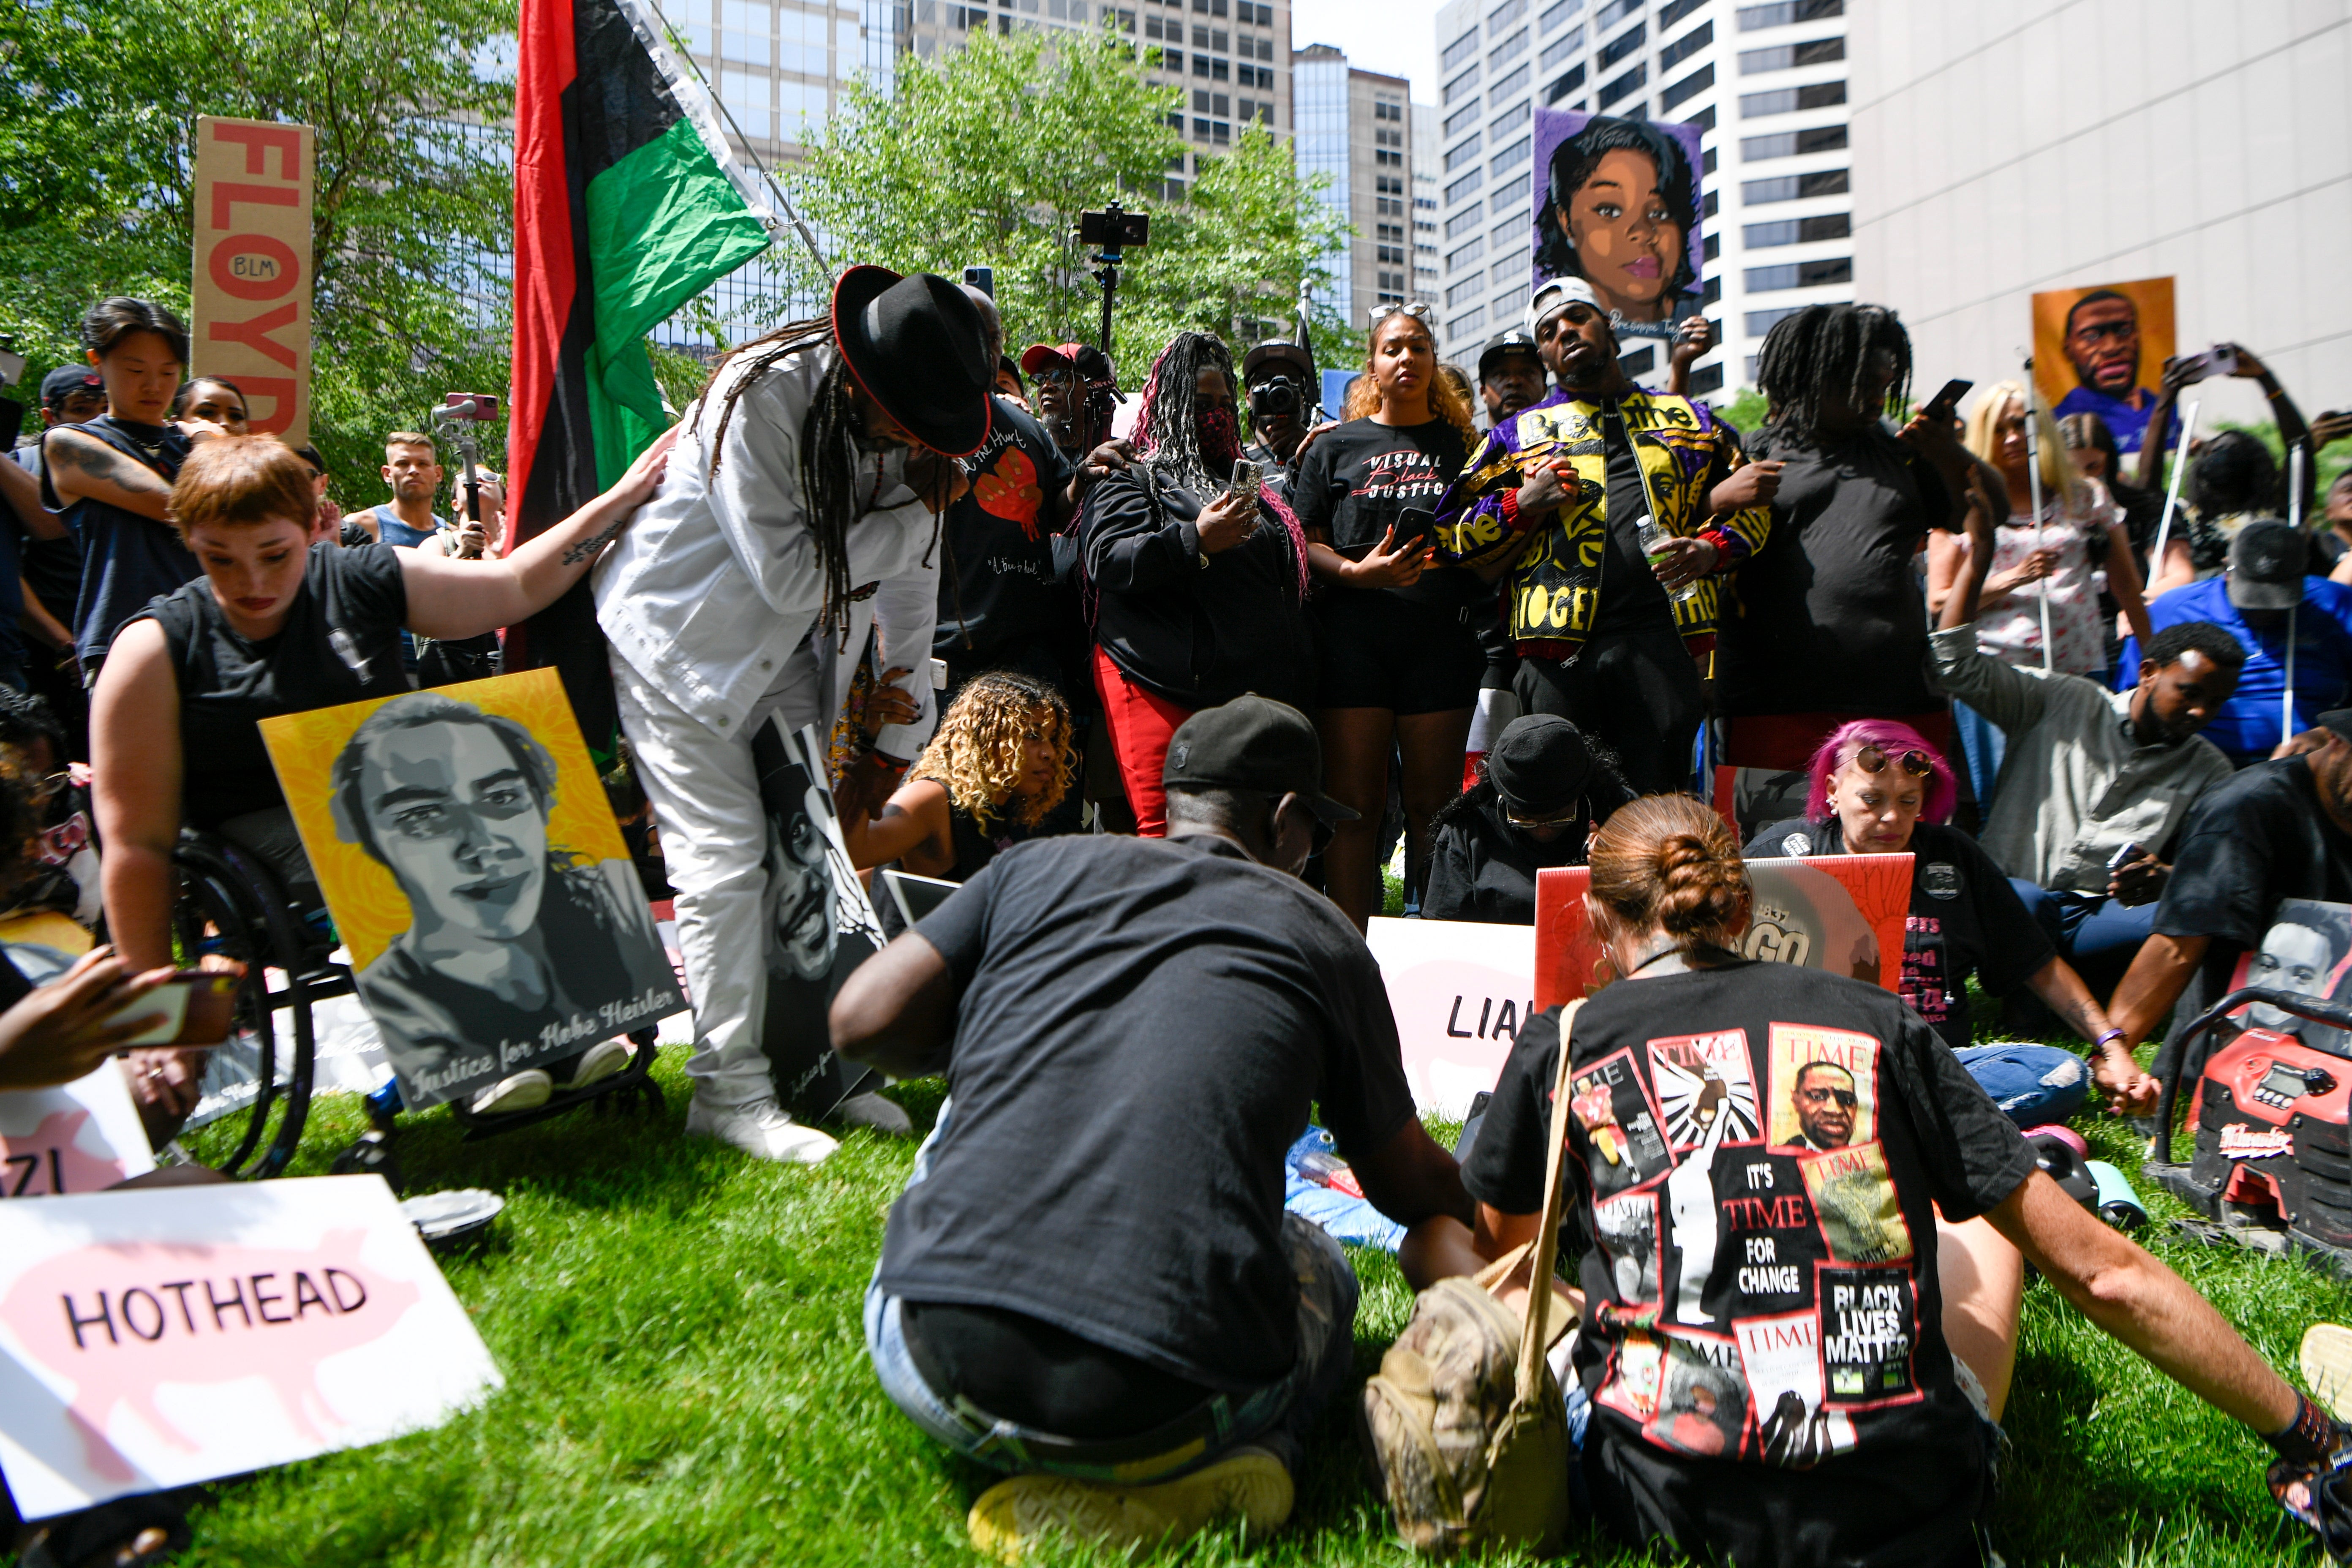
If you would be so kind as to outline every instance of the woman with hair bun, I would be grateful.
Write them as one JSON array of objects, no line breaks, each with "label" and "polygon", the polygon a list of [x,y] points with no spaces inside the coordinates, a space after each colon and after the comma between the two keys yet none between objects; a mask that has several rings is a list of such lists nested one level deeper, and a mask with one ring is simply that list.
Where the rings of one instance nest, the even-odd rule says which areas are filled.
[{"label": "woman with hair bun", "polygon": [[1752,897],[1738,844],[1721,819],[1689,796],[1647,796],[1619,808],[1591,840],[1587,911],[1616,979],[1573,1016],[1564,1079],[1560,1011],[1539,1014],[1518,1037],[1462,1174],[1478,1205],[1475,1234],[1443,1218],[1416,1228],[1406,1265],[1428,1277],[1469,1273],[1537,1235],[1545,1187],[1553,1086],[1566,1084],[1564,1235],[1580,1237],[1582,1307],[1566,1401],[1584,1498],[1596,1522],[1633,1545],[1663,1541],[1679,1554],[1743,1564],[1976,1564],[2011,1370],[2026,1258],[2105,1331],[2271,1440],[2298,1479],[2334,1451],[2336,1426],[2289,1388],[2186,1283],[2069,1198],[2039,1169],[2030,1146],[1915,1013],[1880,987],[1832,973],[1738,957]]},{"label": "woman with hair bun", "polygon": [[1966,982],[1971,974],[1997,996],[2024,984],[2084,1038],[2096,1042],[2099,1061],[2088,1075],[2118,1113],[2152,1111],[2158,1089],[2123,1047],[2123,1037],[2023,904],[2006,875],[1969,835],[1948,825],[1957,790],[1950,765],[1909,725],[1865,719],[1843,725],[1818,750],[1811,762],[1806,816],[1765,826],[1746,848],[1749,858],[1910,853],[1914,858],[1900,994],[1986,1085],[2011,1117],[2028,1127],[2063,1120],[2079,1107],[2090,1089],[2082,1059],[2057,1047],[2028,1045],[1973,1046]]}]

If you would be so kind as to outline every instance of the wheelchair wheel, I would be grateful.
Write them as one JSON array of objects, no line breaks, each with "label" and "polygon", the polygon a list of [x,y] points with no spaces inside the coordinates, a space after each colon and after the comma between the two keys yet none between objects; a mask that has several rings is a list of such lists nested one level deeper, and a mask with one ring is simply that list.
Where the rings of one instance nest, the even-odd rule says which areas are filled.
[{"label": "wheelchair wheel", "polygon": [[[182,951],[192,958],[216,953],[238,961],[247,967],[234,1009],[238,1034],[252,1040],[257,1057],[253,1100],[241,1112],[245,1123],[231,1154],[215,1168],[243,1179],[265,1179],[283,1173],[299,1145],[309,1110],[315,1064],[314,1000],[349,988],[349,979],[325,962],[268,869],[253,857],[217,837],[191,831],[184,835],[174,855],[184,890],[173,919]],[[289,1014],[291,1050],[281,1082],[278,1014]],[[284,982],[273,989],[269,973],[274,968]]]}]

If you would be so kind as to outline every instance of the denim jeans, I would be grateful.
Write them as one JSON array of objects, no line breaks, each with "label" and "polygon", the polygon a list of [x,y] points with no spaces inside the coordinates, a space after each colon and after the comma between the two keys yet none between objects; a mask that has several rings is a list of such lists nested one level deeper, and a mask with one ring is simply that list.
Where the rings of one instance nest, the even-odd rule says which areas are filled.
[{"label": "denim jeans", "polygon": [[2064,1121],[2082,1106],[2091,1090],[2090,1067],[2082,1058],[2060,1047],[2019,1042],[1965,1047],[1954,1054],[2007,1117],[2021,1128],[2029,1129]]},{"label": "denim jeans", "polygon": [[[884,1292],[876,1278],[866,1293],[864,1319],[869,1357],[886,1394],[922,1431],[958,1452],[1006,1474],[1046,1473],[1118,1484],[1147,1484],[1171,1479],[1215,1462],[1247,1444],[1267,1447],[1296,1473],[1306,1432],[1324,1404],[1345,1385],[1352,1368],[1353,1324],[1360,1289],[1339,1245],[1315,1224],[1286,1213],[1280,1237],[1298,1285],[1297,1359],[1286,1377],[1247,1393],[1216,1395],[1210,1405],[1214,1436],[1192,1436],[1160,1453],[1132,1455],[1129,1444],[1103,1444],[1101,1457],[1086,1454],[1086,1446],[992,1416],[957,1394],[930,1387],[908,1352],[903,1332],[900,1299]],[[928,1177],[931,1147],[948,1125],[953,1107],[950,1100],[918,1155],[909,1187]]]},{"label": "denim jeans", "polygon": [[2013,889],[2058,950],[2103,1003],[2112,993],[2143,943],[2151,936],[2158,901],[2128,907],[2111,898],[2064,889],[2045,889],[2021,879],[2011,879]]}]

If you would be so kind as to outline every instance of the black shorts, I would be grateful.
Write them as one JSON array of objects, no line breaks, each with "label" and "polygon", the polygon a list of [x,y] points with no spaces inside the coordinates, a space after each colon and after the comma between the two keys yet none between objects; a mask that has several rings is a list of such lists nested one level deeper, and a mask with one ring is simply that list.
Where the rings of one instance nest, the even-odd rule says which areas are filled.
[{"label": "black shorts", "polygon": [[1317,700],[1318,707],[1383,709],[1402,716],[1473,709],[1487,661],[1471,625],[1457,607],[1420,602],[1383,590],[1327,585],[1316,604],[1319,632],[1319,668]]}]

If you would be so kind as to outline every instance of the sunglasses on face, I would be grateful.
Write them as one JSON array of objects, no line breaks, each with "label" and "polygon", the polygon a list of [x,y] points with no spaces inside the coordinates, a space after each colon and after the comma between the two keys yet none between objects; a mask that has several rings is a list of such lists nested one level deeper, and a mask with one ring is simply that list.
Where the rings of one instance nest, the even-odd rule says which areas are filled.
[{"label": "sunglasses on face", "polygon": [[1810,1088],[1802,1091],[1802,1097],[1809,1104],[1824,1105],[1833,1100],[1840,1107],[1850,1110],[1858,1108],[1858,1095],[1853,1090],[1822,1088]]},{"label": "sunglasses on face", "polygon": [[[1886,751],[1875,743],[1868,743],[1856,750],[1853,761],[1864,773],[1875,774],[1884,770],[1890,759]],[[1916,748],[1902,752],[1895,759],[1902,772],[1915,777],[1926,777],[1932,773],[1932,763],[1927,753]]]},{"label": "sunglasses on face", "polygon": [[1582,812],[1582,800],[1580,800],[1562,809],[1545,816],[1520,816],[1507,805],[1504,813],[1507,821],[1513,826],[1525,828],[1561,826],[1571,823],[1579,818]]}]

